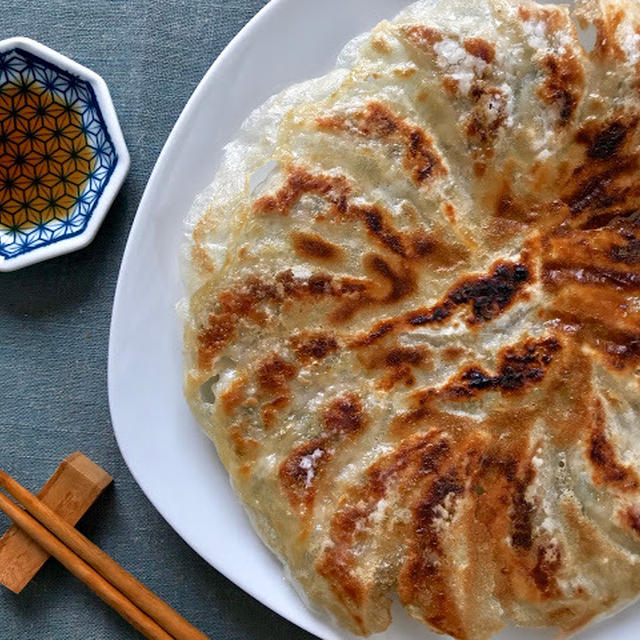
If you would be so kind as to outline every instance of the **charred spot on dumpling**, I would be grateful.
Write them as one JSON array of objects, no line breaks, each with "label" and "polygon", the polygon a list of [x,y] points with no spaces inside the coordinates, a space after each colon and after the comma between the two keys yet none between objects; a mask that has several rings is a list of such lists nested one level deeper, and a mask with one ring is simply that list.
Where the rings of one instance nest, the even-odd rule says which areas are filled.
[{"label": "charred spot on dumpling", "polygon": [[389,391],[397,384],[403,383],[408,387],[414,386],[416,380],[413,369],[425,370],[432,366],[432,357],[431,350],[426,345],[408,346],[402,346],[398,344],[388,345],[376,345],[359,354],[359,359],[367,370],[382,372],[382,377],[376,381],[376,387]]},{"label": "charred spot on dumpling", "polygon": [[384,321],[379,323],[368,333],[358,337],[351,342],[350,347],[355,348],[366,347],[383,338],[393,331],[395,323],[391,321]]},{"label": "charred spot on dumpling", "polygon": [[333,458],[337,450],[344,441],[355,437],[367,425],[367,419],[360,401],[356,394],[346,394],[333,400],[325,410],[323,418],[323,430],[321,434],[307,442],[300,445],[293,450],[280,465],[279,470],[280,482],[292,505],[300,509],[306,514],[313,503],[318,483],[326,467]]},{"label": "charred spot on dumpling", "polygon": [[409,364],[415,366],[423,364],[427,354],[425,350],[427,348],[411,347],[397,347],[390,350],[385,356],[385,363],[389,366],[398,366],[402,364]]},{"label": "charred spot on dumpling", "polygon": [[[366,335],[358,337],[352,344],[356,346],[367,346],[382,338],[399,325],[409,328],[441,323],[448,321],[457,307],[470,305],[473,313],[465,319],[469,326],[491,321],[504,312],[512,303],[531,279],[531,273],[525,263],[514,263],[498,261],[488,275],[470,276],[464,278],[456,284],[442,300],[429,308],[422,308],[406,313],[399,319],[380,322]],[[406,293],[413,293],[415,274],[410,269],[404,279],[395,274],[388,264],[375,259],[366,265],[394,284],[384,301],[403,298]],[[367,256],[368,262],[373,257]]]},{"label": "charred spot on dumpling", "polygon": [[457,637],[463,637],[465,627],[450,578],[447,529],[457,515],[459,503],[467,498],[468,481],[478,470],[478,458],[477,443],[472,437],[469,442],[462,442],[441,462],[442,466],[430,472],[422,473],[420,467],[406,480],[406,486],[415,488],[412,492],[409,488],[409,495],[417,495],[412,501],[412,519],[408,529],[409,547],[398,576],[398,593],[404,606],[417,606],[426,620],[438,631]]},{"label": "charred spot on dumpling", "polygon": [[[518,9],[520,19],[526,24],[525,30],[539,40],[544,36],[551,41],[560,39],[564,41],[558,49],[543,56],[539,63],[546,77],[538,92],[540,98],[547,104],[553,107],[558,115],[557,123],[560,128],[564,128],[571,122],[584,93],[585,79],[585,70],[578,54],[579,48],[574,39],[573,27],[567,20],[565,14],[554,7],[528,7],[522,6]],[[536,42],[529,42],[531,46],[542,51],[544,46],[544,40]]]},{"label": "charred spot on dumpling", "polygon": [[351,548],[352,543],[359,525],[364,522],[370,513],[364,508],[347,503],[339,505],[337,512],[333,515],[330,525],[330,534],[333,544],[327,547],[315,563],[315,569],[328,583],[332,592],[346,609],[349,615],[362,634],[366,631],[363,619],[359,612],[365,599],[366,587],[356,574],[354,570],[356,564],[355,555]]},{"label": "charred spot on dumpling", "polygon": [[233,413],[235,409],[241,405],[245,399],[246,395],[246,388],[247,380],[245,376],[240,376],[231,382],[231,383],[220,396],[220,401],[225,412],[229,415]]},{"label": "charred spot on dumpling", "polygon": [[[371,518],[384,502],[385,497],[397,488],[405,495],[420,481],[432,482],[451,450],[449,444],[432,436],[419,436],[400,443],[396,450],[385,456],[366,470],[363,483],[349,487],[339,503],[331,519],[329,533],[332,544],[326,546],[316,565],[317,570],[328,582],[332,590],[349,611],[358,611],[358,607],[365,595],[364,586],[357,576],[357,544],[368,537],[371,527]],[[444,489],[444,481],[440,481],[440,494]]]},{"label": "charred spot on dumpling", "polygon": [[619,514],[623,525],[632,531],[636,536],[640,537],[640,506],[636,504],[628,507]]},{"label": "charred spot on dumpling", "polygon": [[614,262],[618,262],[630,265],[635,265],[640,264],[640,239],[633,238],[629,238],[626,244],[613,244],[608,251],[608,257]]},{"label": "charred spot on dumpling", "polygon": [[551,337],[538,340],[529,339],[522,344],[505,348],[499,355],[497,372],[493,375],[478,366],[472,366],[467,368],[439,392],[443,397],[451,399],[465,399],[474,397],[485,391],[499,391],[504,394],[509,394],[521,392],[542,382],[557,353],[562,348],[556,337]]},{"label": "charred spot on dumpling", "polygon": [[408,296],[414,292],[416,288],[416,276],[414,271],[404,264],[394,265],[387,259],[377,254],[369,254],[364,257],[363,262],[365,269],[371,274],[374,281],[382,284],[382,289],[386,292],[381,298],[384,302],[389,303],[396,302]]},{"label": "charred spot on dumpling", "polygon": [[460,360],[467,352],[463,347],[457,346],[451,346],[444,349],[441,353],[441,357],[445,362],[452,363]]},{"label": "charred spot on dumpling", "polygon": [[562,565],[562,554],[561,549],[558,543],[553,540],[547,543],[539,546],[537,550],[537,559],[536,564],[531,573],[534,581],[538,589],[545,597],[550,598],[560,594],[557,582],[557,575]]},{"label": "charred spot on dumpling", "polygon": [[401,33],[408,42],[419,49],[428,52],[433,52],[433,46],[444,39],[442,32],[434,28],[424,25],[412,25],[401,28]]},{"label": "charred spot on dumpling", "polygon": [[576,135],[576,142],[586,147],[584,162],[575,168],[566,195],[562,198],[569,206],[572,215],[585,218],[581,228],[592,229],[604,227],[618,216],[628,215],[636,212],[640,203],[640,195],[635,188],[635,176],[640,164],[637,150],[627,151],[629,140],[635,136],[640,119],[635,115],[623,114],[605,122],[589,121],[580,128]]},{"label": "charred spot on dumpling", "polygon": [[391,214],[378,205],[351,205],[348,212],[361,220],[364,224],[368,234],[382,247],[406,260],[424,261],[436,268],[451,266],[463,261],[469,255],[463,247],[443,242],[435,231],[429,231],[418,226],[406,231],[398,231],[394,226]]},{"label": "charred spot on dumpling", "polygon": [[495,45],[487,40],[477,37],[467,38],[463,43],[466,51],[470,54],[481,59],[487,63],[492,63],[495,58]]},{"label": "charred spot on dumpling", "polygon": [[576,134],[576,141],[587,148],[586,154],[589,159],[604,161],[609,160],[616,156],[630,136],[637,128],[639,117],[628,115],[619,115],[611,121],[607,121],[603,123],[592,121],[583,125]]},{"label": "charred spot on dumpling", "polygon": [[229,433],[235,455],[239,458],[253,462],[260,448],[260,443],[256,440],[245,435],[244,430],[245,424],[239,423],[230,429]]},{"label": "charred spot on dumpling", "polygon": [[591,416],[592,426],[587,445],[589,458],[592,464],[592,471],[596,483],[601,485],[614,487],[623,492],[636,492],[640,486],[638,476],[635,470],[624,464],[619,460],[614,447],[608,436],[606,427],[607,423],[603,405],[598,398],[594,403]]},{"label": "charred spot on dumpling", "polygon": [[597,133],[589,147],[587,153],[587,157],[595,159],[607,159],[614,155],[620,148],[628,134],[629,128],[619,121],[615,121],[605,129]]},{"label": "charred spot on dumpling", "polygon": [[419,258],[425,257],[436,252],[439,244],[434,235],[421,230],[417,230],[412,233],[410,240],[412,255]]},{"label": "charred spot on dumpling", "polygon": [[520,222],[526,222],[530,214],[528,210],[513,192],[512,185],[510,181],[505,180],[497,194],[495,206],[495,213],[497,217],[504,219],[512,220]]},{"label": "charred spot on dumpling", "polygon": [[535,474],[534,469],[530,466],[527,468],[523,478],[513,478],[513,488],[510,517],[512,526],[511,539],[512,546],[518,549],[527,550],[531,548],[533,541],[533,526],[532,519],[534,511],[534,506],[527,498],[527,490],[534,478]]},{"label": "charred spot on dumpling", "polygon": [[474,105],[467,121],[466,134],[472,142],[482,147],[486,147],[496,139],[498,133],[507,120],[507,99],[504,92],[499,88],[491,86],[484,82],[476,81],[471,88],[470,96]]},{"label": "charred spot on dumpling", "polygon": [[617,62],[624,62],[626,58],[625,54],[620,45],[616,36],[616,33],[625,16],[625,12],[622,8],[612,9],[602,16],[594,19],[593,23],[596,28],[596,40],[594,50],[594,56],[601,59]]},{"label": "charred spot on dumpling", "polygon": [[340,247],[328,241],[317,234],[299,231],[293,231],[291,235],[292,244],[297,255],[302,258],[314,260],[329,261],[333,261],[342,257],[343,251]]},{"label": "charred spot on dumpling", "polygon": [[328,407],[324,415],[324,424],[327,432],[331,437],[336,437],[348,434],[354,434],[360,431],[364,426],[365,422],[365,418],[362,405],[358,397],[354,394],[349,394],[335,399]]},{"label": "charred spot on dumpling", "polygon": [[276,354],[272,354],[258,364],[257,371],[257,377],[260,388],[264,391],[270,393],[278,393],[288,389],[288,382],[296,376],[298,372],[296,366]]},{"label": "charred spot on dumpling", "polygon": [[325,439],[319,438],[303,444],[291,452],[280,466],[279,471],[279,478],[283,489],[292,505],[300,509],[306,509],[312,504],[315,494],[315,485],[318,476],[331,457],[325,448]]},{"label": "charred spot on dumpling", "polygon": [[628,196],[634,195],[630,190],[628,185],[635,175],[639,165],[637,157],[632,156],[621,158],[607,166],[599,168],[595,166],[584,166],[577,169],[575,175],[577,186],[572,189],[566,200],[573,216],[583,215],[586,219],[581,228],[588,229],[600,228],[606,225],[617,216],[624,213],[627,206]]},{"label": "charred spot on dumpling", "polygon": [[278,413],[288,406],[290,402],[289,395],[283,395],[263,404],[261,408],[262,428],[269,430],[275,425]]},{"label": "charred spot on dumpling", "polygon": [[419,129],[415,128],[409,132],[409,145],[405,163],[410,168],[413,170],[413,177],[416,182],[421,183],[425,181],[433,175],[442,174],[446,173],[440,158],[433,148],[431,140],[427,137],[425,133]]},{"label": "charred spot on dumpling", "polygon": [[321,174],[313,174],[303,167],[291,166],[288,170],[285,183],[275,194],[262,196],[254,203],[253,208],[255,212],[262,215],[271,214],[289,215],[293,206],[306,194],[313,194],[324,197],[332,206],[335,211],[343,214],[346,210],[347,199],[351,191],[351,187],[344,177]]},{"label": "charred spot on dumpling", "polygon": [[[404,602],[426,599],[430,615],[427,620],[442,633],[459,634],[462,628],[455,608],[450,605],[449,583],[443,576],[446,572],[442,562],[441,523],[449,517],[457,500],[465,494],[465,484],[458,471],[454,468],[436,478],[423,498],[414,506],[413,513],[411,551],[399,578],[399,594]],[[439,583],[439,589],[432,589],[433,582]]]},{"label": "charred spot on dumpling", "polygon": [[323,359],[329,355],[338,351],[339,345],[336,339],[333,335],[323,332],[301,332],[292,337],[291,341],[294,347],[297,357],[303,362],[318,361]]},{"label": "charred spot on dumpling", "polygon": [[540,90],[540,96],[548,104],[552,105],[557,109],[560,127],[565,127],[572,119],[583,95],[584,87],[584,70],[578,58],[570,50],[561,55],[549,54],[543,58],[541,63],[546,72],[546,79]]},{"label": "charred spot on dumpling", "polygon": [[309,279],[308,283],[309,291],[312,296],[319,296],[333,293],[333,279],[330,275],[322,274],[313,274]]},{"label": "charred spot on dumpling", "polygon": [[570,282],[585,285],[593,285],[605,287],[612,287],[617,289],[634,290],[640,288],[640,273],[617,270],[581,264],[567,264],[560,262],[545,262],[544,267],[544,281],[547,286],[554,288]]},{"label": "charred spot on dumpling", "polygon": [[467,321],[472,324],[491,321],[499,315],[509,306],[531,276],[530,269],[523,263],[509,263],[505,262],[497,264],[488,276],[470,277],[455,287],[448,295],[448,300],[455,306],[470,304],[472,309],[472,314]]},{"label": "charred spot on dumpling", "polygon": [[368,232],[383,246],[399,256],[407,257],[407,252],[402,235],[393,228],[389,219],[389,215],[378,206],[372,205],[370,206],[353,206],[352,212],[363,221]]},{"label": "charred spot on dumpling", "polygon": [[403,145],[404,150],[403,166],[411,172],[411,177],[416,184],[426,183],[431,177],[445,176],[448,172],[430,136],[418,126],[409,122],[380,102],[373,101],[367,104],[365,110],[317,118],[316,123],[320,130],[330,132],[345,132],[354,134],[362,138]]},{"label": "charred spot on dumpling", "polygon": [[[442,516],[439,508],[448,497],[464,494],[465,488],[459,477],[457,470],[453,469],[435,480],[427,496],[418,503],[414,509],[414,513],[416,532],[420,537],[424,537],[428,545],[435,551],[439,551],[439,541],[438,536],[432,525],[434,520]],[[411,571],[418,575],[431,574],[435,572],[427,566],[414,565]]]},{"label": "charred spot on dumpling", "polygon": [[202,369],[208,369],[215,357],[228,342],[232,339],[235,334],[236,328],[236,317],[230,313],[223,313],[221,314],[210,314],[207,326],[202,329],[198,335],[198,366]]},{"label": "charred spot on dumpling", "polygon": [[279,296],[277,288],[274,284],[265,282],[252,274],[241,283],[228,290],[223,291],[218,297],[218,301],[222,309],[227,313],[237,316],[250,316],[261,303],[277,300]]}]

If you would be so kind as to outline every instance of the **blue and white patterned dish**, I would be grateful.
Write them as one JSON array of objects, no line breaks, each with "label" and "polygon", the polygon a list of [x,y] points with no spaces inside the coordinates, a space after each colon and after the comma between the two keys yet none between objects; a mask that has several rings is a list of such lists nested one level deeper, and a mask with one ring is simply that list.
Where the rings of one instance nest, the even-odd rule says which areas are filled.
[{"label": "blue and white patterned dish", "polygon": [[26,38],[14,38],[0,42],[0,271],[9,271],[86,246],[94,237],[129,169],[129,157],[106,84],[93,72],[52,50]]}]

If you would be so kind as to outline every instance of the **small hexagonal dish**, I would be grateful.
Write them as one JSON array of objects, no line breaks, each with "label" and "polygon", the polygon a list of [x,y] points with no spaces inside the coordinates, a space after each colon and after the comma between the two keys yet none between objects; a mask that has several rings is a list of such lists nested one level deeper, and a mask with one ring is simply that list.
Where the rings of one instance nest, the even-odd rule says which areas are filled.
[{"label": "small hexagonal dish", "polygon": [[27,38],[13,38],[0,42],[0,271],[10,271],[84,247],[92,241],[128,171],[130,159],[107,86],[100,76],[51,49]]}]

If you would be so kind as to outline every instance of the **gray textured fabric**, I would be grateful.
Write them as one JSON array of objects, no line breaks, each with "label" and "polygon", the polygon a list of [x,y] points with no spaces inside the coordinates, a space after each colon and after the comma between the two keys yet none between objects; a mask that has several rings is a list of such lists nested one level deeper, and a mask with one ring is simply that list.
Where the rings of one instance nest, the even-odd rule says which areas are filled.
[{"label": "gray textured fabric", "polygon": [[[93,244],[85,250],[13,273],[0,275],[0,464],[34,491],[41,486],[63,457],[80,449],[114,475],[116,481],[82,523],[79,528],[213,639],[304,638],[311,637],[278,617],[228,582],[187,547],[151,506],[126,469],[113,436],[108,409],[106,372],[109,322],[117,275],[127,235],[144,187],[160,149],[193,89],[215,57],[266,0],[153,1],[97,0],[88,3],[77,0],[2,0],[0,12],[0,39],[21,34],[39,40],[100,73],[109,85],[132,157],[131,173]],[[52,560],[19,597],[0,589],[0,640],[58,639],[109,640],[138,637],[135,631]],[[2,531],[8,522],[0,517]]]}]

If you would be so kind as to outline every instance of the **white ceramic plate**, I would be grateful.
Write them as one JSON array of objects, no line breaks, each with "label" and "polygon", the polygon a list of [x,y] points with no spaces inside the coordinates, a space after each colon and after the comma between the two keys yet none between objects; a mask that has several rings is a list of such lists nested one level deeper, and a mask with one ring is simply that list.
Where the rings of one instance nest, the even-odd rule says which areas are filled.
[{"label": "white ceramic plate", "polygon": [[[240,504],[236,500],[211,442],[202,434],[184,402],[181,389],[181,332],[174,308],[183,293],[178,268],[178,249],[183,237],[183,218],[196,194],[210,182],[219,163],[224,145],[232,139],[249,112],[286,86],[328,72],[345,43],[383,19],[393,17],[410,0],[272,0],[231,43],[207,73],[181,115],[158,160],[139,207],[124,256],[114,304],[109,353],[109,394],[113,425],[121,451],[134,477],[157,509],[194,550],[245,591],[292,622],[326,640],[352,637],[308,610],[283,576],[282,567],[256,537]],[[583,640],[633,640],[640,634],[640,609],[635,607],[582,634]],[[396,607],[393,626],[380,639],[439,639]],[[551,637],[549,633],[506,629],[499,640],[526,640]]]}]

